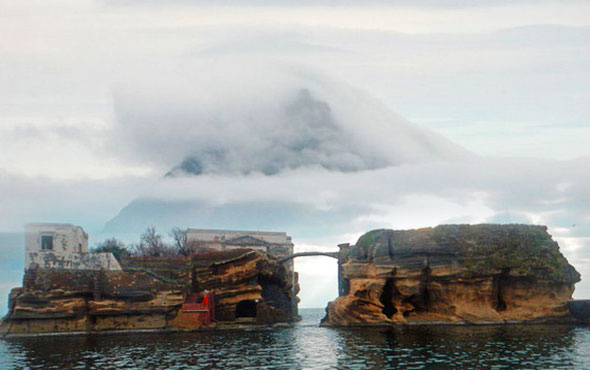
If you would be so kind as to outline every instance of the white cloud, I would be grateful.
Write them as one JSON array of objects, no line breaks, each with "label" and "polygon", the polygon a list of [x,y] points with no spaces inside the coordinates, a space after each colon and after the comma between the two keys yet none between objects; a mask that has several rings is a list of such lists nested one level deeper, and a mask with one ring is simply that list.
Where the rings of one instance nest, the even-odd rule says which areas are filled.
[{"label": "white cloud", "polygon": [[243,173],[258,172],[273,174],[288,169],[310,166],[317,166],[340,171],[354,171],[422,161],[460,159],[471,155],[467,152],[443,138],[413,125],[392,113],[367,94],[304,68],[291,66],[278,67],[267,60],[232,56],[231,58],[212,58],[200,63],[194,62],[178,67],[171,73],[160,73],[157,78],[145,78],[144,74],[115,90],[116,123],[111,134],[115,146],[138,159],[170,168],[189,157],[182,168],[197,173]]},{"label": "white cloud", "polygon": [[107,126],[104,121],[85,117],[72,117],[68,120],[59,119],[53,120],[42,117],[31,117],[24,119],[20,118],[6,118],[0,127],[0,146],[4,152],[0,159],[0,169],[15,175],[34,176],[42,176],[51,179],[65,180],[114,178],[128,175],[144,176],[150,173],[151,169],[146,166],[125,164],[115,158],[111,150],[104,149],[107,138],[105,131]]}]

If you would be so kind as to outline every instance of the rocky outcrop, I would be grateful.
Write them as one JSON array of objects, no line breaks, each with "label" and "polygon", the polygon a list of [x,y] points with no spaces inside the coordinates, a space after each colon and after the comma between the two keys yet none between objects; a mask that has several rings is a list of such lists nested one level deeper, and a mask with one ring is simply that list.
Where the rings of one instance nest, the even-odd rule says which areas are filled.
[{"label": "rocky outcrop", "polygon": [[182,309],[188,297],[203,295],[205,290],[214,292],[214,319],[218,322],[232,322],[243,317],[254,323],[271,325],[296,319],[296,313],[292,311],[291,301],[295,300],[294,277],[279,261],[261,252],[241,249],[224,252],[215,252],[184,257],[173,257],[132,258],[120,261],[124,271],[100,271],[45,269],[28,270],[25,274],[23,288],[16,288],[11,291],[9,299],[9,312],[0,325],[0,335],[14,335],[48,333],[77,333],[105,332],[117,330],[159,330],[180,331],[213,328],[216,324],[203,321],[202,316]]},{"label": "rocky outcrop", "polygon": [[590,300],[586,299],[584,300],[574,300],[568,301],[568,306],[573,317],[581,322],[586,324],[590,324]]},{"label": "rocky outcrop", "polygon": [[363,235],[341,260],[341,296],[329,304],[322,325],[331,326],[375,325],[401,323],[499,323],[528,321],[567,320],[571,319],[567,304],[574,290],[574,284],[580,280],[580,276],[561,254],[557,245],[543,226],[516,225],[443,225],[433,228],[400,231],[388,230],[376,230]]}]

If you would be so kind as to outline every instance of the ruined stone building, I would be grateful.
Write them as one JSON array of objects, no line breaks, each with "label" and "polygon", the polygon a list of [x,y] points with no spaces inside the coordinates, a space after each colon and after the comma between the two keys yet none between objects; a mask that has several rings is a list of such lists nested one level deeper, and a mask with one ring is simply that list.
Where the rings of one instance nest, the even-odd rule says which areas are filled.
[{"label": "ruined stone building", "polygon": [[219,230],[193,229],[189,228],[186,232],[186,238],[187,244],[192,246],[195,252],[216,251],[223,251],[246,248],[264,252],[278,259],[283,259],[293,254],[293,245],[291,237],[284,232],[241,231],[237,230]]},{"label": "ruined stone building", "polygon": [[[40,335],[59,333],[80,334],[129,331],[180,331],[206,329],[239,325],[272,325],[297,320],[298,285],[292,262],[282,259],[291,255],[293,248],[290,237],[283,233],[203,230],[187,230],[187,241],[196,247],[190,256],[125,256],[118,260],[110,253],[96,253],[88,251],[88,236],[81,227],[69,224],[33,223],[25,226],[25,272],[22,286],[11,290],[8,304],[9,312],[0,322],[0,336]],[[203,303],[206,295],[208,304]]]},{"label": "ruined stone building", "polygon": [[88,235],[81,227],[70,224],[46,223],[30,223],[25,226],[25,270],[39,268],[52,269],[97,270],[121,270],[121,266],[111,253],[88,253]]},{"label": "ruined stone building", "polygon": [[[294,255],[294,245],[291,237],[284,232],[251,231],[231,230],[194,229],[190,228],[186,230],[186,242],[196,254],[213,251],[219,252],[240,249],[250,249],[264,253],[280,261]],[[287,269],[293,289],[292,295],[293,299],[291,309],[294,314],[297,314],[297,308],[298,298],[296,297],[299,290],[298,279],[298,275],[294,270],[293,258],[282,263]]]}]

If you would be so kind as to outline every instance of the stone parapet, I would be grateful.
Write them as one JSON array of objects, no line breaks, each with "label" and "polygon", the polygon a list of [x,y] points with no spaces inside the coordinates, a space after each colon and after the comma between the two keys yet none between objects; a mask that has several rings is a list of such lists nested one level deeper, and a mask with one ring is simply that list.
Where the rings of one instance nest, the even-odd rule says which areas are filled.
[{"label": "stone parapet", "polygon": [[28,251],[27,261],[29,261],[28,268],[57,269],[90,270],[121,271],[121,266],[112,253],[63,253],[51,251]]}]

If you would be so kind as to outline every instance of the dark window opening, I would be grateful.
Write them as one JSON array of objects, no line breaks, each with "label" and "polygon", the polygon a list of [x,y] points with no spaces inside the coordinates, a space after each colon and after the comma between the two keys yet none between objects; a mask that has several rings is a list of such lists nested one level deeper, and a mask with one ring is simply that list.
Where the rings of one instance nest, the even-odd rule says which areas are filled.
[{"label": "dark window opening", "polygon": [[53,236],[46,235],[42,235],[41,238],[41,250],[52,250],[53,248]]},{"label": "dark window opening", "polygon": [[236,306],[236,318],[244,317],[248,317],[255,318],[256,316],[257,311],[256,306],[256,302],[253,300],[245,300],[238,302]]}]

